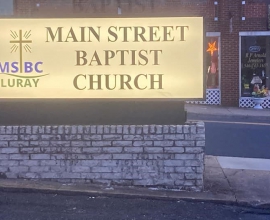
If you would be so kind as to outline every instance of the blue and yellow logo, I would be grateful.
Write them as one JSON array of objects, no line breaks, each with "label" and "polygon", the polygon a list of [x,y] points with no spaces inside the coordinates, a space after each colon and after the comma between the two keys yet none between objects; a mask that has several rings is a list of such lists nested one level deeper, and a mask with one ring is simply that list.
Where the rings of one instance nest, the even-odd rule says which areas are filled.
[{"label": "blue and yellow logo", "polygon": [[22,29],[17,32],[15,31],[10,31],[10,35],[12,38],[9,43],[11,44],[11,54],[15,54],[19,53],[19,61],[15,61],[11,62],[8,61],[4,62],[0,62],[0,72],[1,76],[3,75],[8,76],[13,78],[2,78],[1,80],[0,87],[17,87],[15,88],[22,87],[38,87],[39,78],[49,74],[43,74],[43,61],[34,62],[28,61],[24,61],[24,53],[32,53],[31,43],[33,43],[31,39],[31,30],[23,33]]}]

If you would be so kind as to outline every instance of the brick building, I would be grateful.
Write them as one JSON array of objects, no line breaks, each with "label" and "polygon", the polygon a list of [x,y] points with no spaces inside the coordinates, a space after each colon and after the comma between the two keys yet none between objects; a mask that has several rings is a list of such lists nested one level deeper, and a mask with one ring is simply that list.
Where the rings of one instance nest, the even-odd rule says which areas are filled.
[{"label": "brick building", "polygon": [[[171,16],[202,16],[205,18],[206,40],[206,47],[212,47],[213,51],[209,50],[205,51],[206,55],[206,67],[205,74],[207,85],[207,97],[206,101],[201,103],[212,104],[220,104],[226,106],[254,107],[251,97],[254,85],[270,87],[270,71],[269,67],[270,51],[270,34],[268,21],[269,16],[270,0],[248,0],[244,1],[238,0],[0,0],[0,17],[4,18],[8,17],[17,18],[53,18],[76,17],[128,17]],[[270,108],[270,99],[268,97],[262,104],[264,108]]]}]

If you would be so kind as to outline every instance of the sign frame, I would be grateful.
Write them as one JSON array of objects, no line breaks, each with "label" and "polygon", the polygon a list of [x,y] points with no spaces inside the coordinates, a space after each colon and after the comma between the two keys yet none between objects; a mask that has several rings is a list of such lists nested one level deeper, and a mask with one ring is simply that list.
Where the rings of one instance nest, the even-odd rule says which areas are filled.
[{"label": "sign frame", "polygon": [[[5,101],[10,102],[17,102],[32,101],[36,100],[51,101],[56,99],[59,101],[74,101],[78,99],[80,100],[91,101],[95,101],[99,100],[102,102],[110,101],[110,102],[114,100],[117,101],[121,101],[125,102],[130,101],[134,102],[155,101],[166,101],[170,102],[170,101],[174,102],[185,101],[205,101],[206,97],[206,65],[205,61],[206,55],[205,56],[206,44],[205,46],[206,38],[206,21],[204,17],[200,16],[197,16],[202,18],[203,20],[203,49],[202,53],[203,57],[203,91],[203,97],[201,98],[0,98],[1,102]],[[109,16],[111,17],[101,16],[90,17],[87,19],[98,18],[117,18],[121,19],[130,18],[163,18],[179,18],[183,17],[190,18],[186,16],[163,16],[165,15],[160,16],[154,15],[156,16]],[[54,19],[79,19],[80,17],[55,18],[38,17],[40,18],[1,18],[1,20],[10,20],[31,19],[49,19],[47,20]]]}]

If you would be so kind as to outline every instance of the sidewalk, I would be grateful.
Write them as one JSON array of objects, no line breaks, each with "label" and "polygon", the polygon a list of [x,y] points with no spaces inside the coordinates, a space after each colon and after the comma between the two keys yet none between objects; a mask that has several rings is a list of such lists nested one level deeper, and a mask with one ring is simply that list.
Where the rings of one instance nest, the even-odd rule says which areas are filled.
[{"label": "sidewalk", "polygon": [[206,118],[207,117],[216,118],[220,117],[228,119],[232,119],[241,118],[239,119],[255,118],[263,121],[270,122],[270,109],[264,109],[260,110],[251,108],[227,107],[212,105],[185,104],[185,108],[187,112],[188,116],[188,120],[190,118],[194,120],[202,120]]},{"label": "sidewalk", "polygon": [[[94,197],[101,196],[107,196],[122,197],[159,199],[172,200],[186,200],[212,202],[216,202],[228,204],[241,205],[264,208],[270,208],[270,171],[247,170],[241,169],[227,169],[220,165],[219,158],[211,156],[206,156],[205,161],[205,188],[204,192],[189,192],[151,188],[105,186],[101,186],[85,184],[64,184],[53,182],[45,182],[34,180],[24,180],[0,179],[0,191],[25,192],[38,192],[59,194],[82,195],[86,195]],[[270,161],[266,159],[266,163],[270,163]]]},{"label": "sidewalk", "polygon": [[233,201],[238,204],[243,205],[249,205],[255,207],[261,207],[270,208],[270,160],[264,159],[236,158],[217,157],[211,156],[206,156],[205,161],[206,164],[204,178],[205,176],[205,191],[213,194],[213,195],[222,197]]}]

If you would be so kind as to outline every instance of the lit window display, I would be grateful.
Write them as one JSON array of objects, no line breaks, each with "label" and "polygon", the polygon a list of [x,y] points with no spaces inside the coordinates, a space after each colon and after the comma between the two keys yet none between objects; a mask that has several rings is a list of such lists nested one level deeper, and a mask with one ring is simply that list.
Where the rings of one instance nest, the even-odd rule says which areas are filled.
[{"label": "lit window display", "polygon": [[219,49],[218,51],[219,45],[219,38],[217,37],[207,37],[207,44],[206,48],[207,48],[206,60],[207,72],[206,81],[207,85],[207,89],[218,89],[219,87]]},{"label": "lit window display", "polygon": [[262,89],[268,89],[270,85],[269,76],[270,78],[269,60],[270,62],[270,36],[242,36],[241,39],[241,97],[251,97],[253,92]]}]

